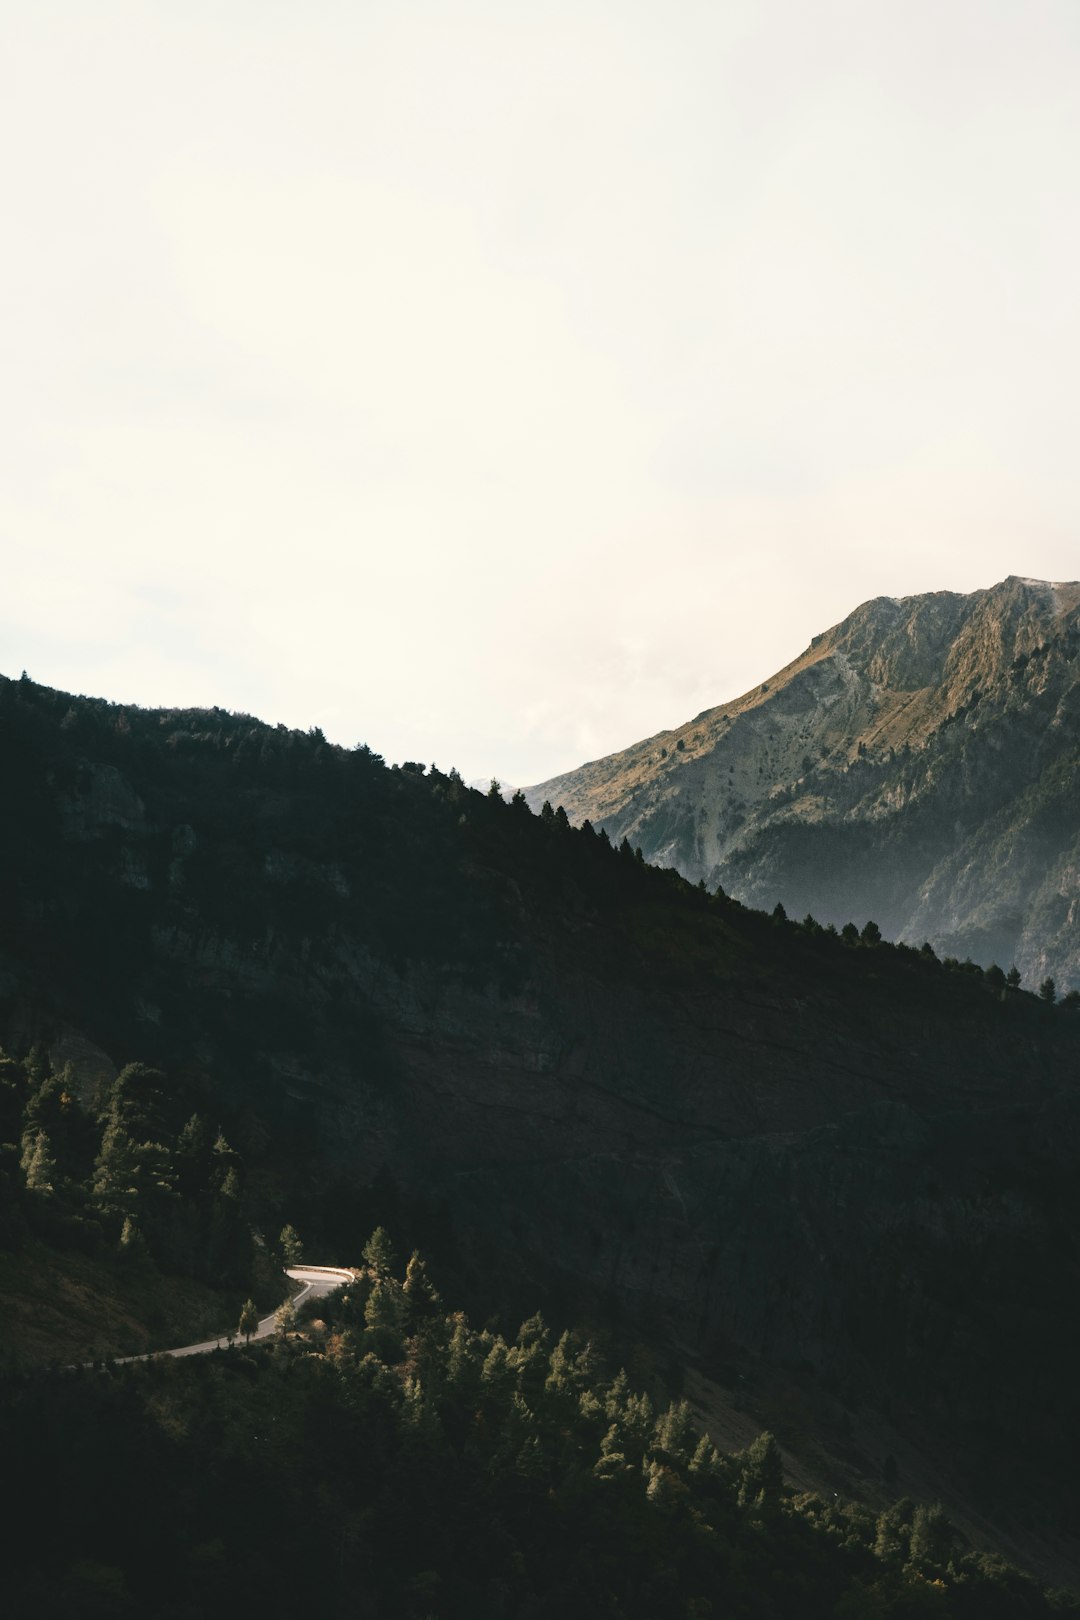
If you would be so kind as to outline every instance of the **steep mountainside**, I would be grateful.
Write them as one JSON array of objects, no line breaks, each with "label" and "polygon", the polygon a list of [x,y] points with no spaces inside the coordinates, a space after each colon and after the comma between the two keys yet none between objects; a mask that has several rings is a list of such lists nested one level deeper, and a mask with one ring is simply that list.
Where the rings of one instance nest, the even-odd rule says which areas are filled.
[{"label": "steep mountainside", "polygon": [[[1079,1419],[1073,1363],[1079,1330],[1080,1013],[945,967],[929,955],[777,921],[642,863],[604,838],[415,766],[389,771],[376,756],[218,711],[144,712],[0,680],[0,1044],[19,1054],[40,1040],[89,1104],[115,1067],[138,1058],[175,1076],[210,1118],[231,1109],[253,1221],[276,1231],[285,1191],[304,1181],[311,1199],[334,1177],[389,1178],[406,1191],[444,1199],[459,1228],[501,1248],[515,1268],[539,1256],[589,1299],[604,1290],[725,1385],[762,1367],[793,1369],[816,1392],[935,1450],[963,1493],[1005,1524],[1037,1499],[1044,1528],[1076,1522],[1071,1435]],[[838,1484],[881,1479],[882,1458],[849,1442],[834,1460]],[[18,1154],[0,1149],[0,1182],[18,1183]]]},{"label": "steep mountainside", "polygon": [[874,919],[889,938],[932,942],[940,953],[1018,966],[1029,984],[1053,974],[1061,989],[1080,985],[1080,586],[1013,578],[971,595],[944,593],[867,602],[769,681],[681,726],[525,791],[534,809],[547,800],[642,849],[647,859],[770,910],[779,899],[792,916],[810,912],[822,922]]}]

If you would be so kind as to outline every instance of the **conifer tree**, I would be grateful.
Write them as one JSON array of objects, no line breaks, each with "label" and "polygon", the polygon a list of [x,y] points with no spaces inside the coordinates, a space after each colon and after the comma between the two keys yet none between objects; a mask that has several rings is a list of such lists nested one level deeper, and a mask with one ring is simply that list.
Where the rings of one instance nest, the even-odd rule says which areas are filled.
[{"label": "conifer tree", "polygon": [[884,1509],[878,1516],[873,1547],[876,1556],[887,1562],[903,1563],[907,1561],[910,1542],[914,1505],[909,1498],[903,1498]]},{"label": "conifer tree", "polygon": [[702,1475],[713,1475],[721,1472],[721,1462],[720,1455],[715,1446],[706,1434],[702,1433],[689,1464],[690,1473]]},{"label": "conifer tree", "polygon": [[133,1211],[138,1194],[137,1155],[136,1145],[121,1120],[119,1110],[111,1109],[95,1166],[91,1189],[92,1200],[103,1212],[123,1215]]},{"label": "conifer tree", "polygon": [[286,1224],[282,1229],[279,1236],[279,1246],[285,1267],[295,1267],[301,1264],[303,1252],[303,1244],[295,1228],[290,1224]]},{"label": "conifer tree", "polygon": [[681,1463],[688,1462],[696,1444],[689,1403],[682,1400],[671,1405],[657,1418],[654,1431],[654,1448],[668,1459]]},{"label": "conifer tree", "polygon": [[445,1446],[445,1436],[437,1411],[426,1395],[420,1379],[409,1377],[404,1381],[400,1420],[404,1452],[419,1461],[434,1458]]},{"label": "conifer tree", "polygon": [[446,1376],[448,1384],[456,1394],[468,1397],[476,1393],[480,1381],[479,1368],[470,1340],[469,1331],[464,1317],[459,1311],[451,1319],[454,1324],[446,1356]]},{"label": "conifer tree", "polygon": [[363,1247],[362,1256],[365,1264],[378,1279],[388,1277],[397,1271],[397,1262],[393,1247],[383,1226],[378,1226]]},{"label": "conifer tree", "polygon": [[174,1157],[177,1171],[177,1188],[183,1198],[193,1198],[205,1192],[209,1188],[211,1161],[211,1148],[209,1128],[205,1120],[195,1113],[186,1123],[177,1137]]},{"label": "conifer tree", "polygon": [[56,1165],[47,1133],[41,1128],[24,1134],[21,1164],[25,1174],[27,1189],[44,1194],[54,1192],[58,1177]]},{"label": "conifer tree", "polygon": [[772,1506],[779,1501],[783,1487],[783,1464],[779,1449],[771,1433],[763,1431],[741,1455],[743,1478],[740,1494],[740,1503],[761,1506]]},{"label": "conifer tree", "polygon": [[418,1252],[414,1250],[407,1265],[403,1288],[409,1324],[414,1328],[422,1322],[438,1318],[441,1312],[442,1302],[430,1279],[425,1262]]},{"label": "conifer tree", "polygon": [[481,1372],[481,1387],[484,1393],[498,1397],[512,1389],[515,1381],[514,1372],[508,1365],[508,1348],[501,1336],[496,1336],[484,1359]]},{"label": "conifer tree", "polygon": [[380,1276],[375,1279],[364,1309],[366,1329],[364,1339],[365,1347],[380,1357],[384,1362],[395,1363],[400,1360],[404,1352],[403,1337],[405,1326],[405,1300],[401,1284],[389,1276]]},{"label": "conifer tree", "polygon": [[915,1510],[912,1520],[909,1548],[909,1559],[925,1573],[935,1574],[948,1564],[954,1535],[953,1529],[940,1504],[929,1505],[920,1503]]},{"label": "conifer tree", "polygon": [[258,1313],[254,1301],[249,1298],[243,1304],[239,1318],[237,1332],[249,1343],[258,1326]]}]

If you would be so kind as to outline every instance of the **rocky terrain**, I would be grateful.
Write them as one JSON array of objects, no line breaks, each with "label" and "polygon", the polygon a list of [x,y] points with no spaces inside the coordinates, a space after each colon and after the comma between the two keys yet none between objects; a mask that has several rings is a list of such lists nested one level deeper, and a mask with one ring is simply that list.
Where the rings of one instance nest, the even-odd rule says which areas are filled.
[{"label": "rocky terrain", "polygon": [[546,800],[643,850],[645,859],[722,888],[747,903],[833,923],[874,919],[888,938],[932,943],[940,954],[1017,966],[1029,985],[1053,975],[1060,989],[1080,987],[1080,585],[1013,578],[968,596],[948,592],[867,602],[762,686],[637,745],[524,790],[536,810]]}]

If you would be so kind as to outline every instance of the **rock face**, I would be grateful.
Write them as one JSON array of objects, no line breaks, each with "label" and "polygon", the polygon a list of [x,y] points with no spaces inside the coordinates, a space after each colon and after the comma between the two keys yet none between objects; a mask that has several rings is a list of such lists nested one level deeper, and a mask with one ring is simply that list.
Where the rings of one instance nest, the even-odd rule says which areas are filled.
[{"label": "rock face", "polygon": [[822,923],[875,920],[888,938],[932,943],[940,954],[1018,965],[1027,984],[1053,975],[1060,989],[1080,988],[1080,585],[1013,578],[971,595],[944,593],[867,602],[764,685],[665,734],[525,790],[534,809],[547,800],[642,849],[645,857],[766,909],[781,901],[791,916],[811,912]]}]

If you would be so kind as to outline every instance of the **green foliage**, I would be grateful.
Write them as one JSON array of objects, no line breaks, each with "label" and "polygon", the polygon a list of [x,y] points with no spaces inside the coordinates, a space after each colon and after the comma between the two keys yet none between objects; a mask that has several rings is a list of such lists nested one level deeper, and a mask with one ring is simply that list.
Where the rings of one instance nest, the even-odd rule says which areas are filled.
[{"label": "green foliage", "polygon": [[253,1300],[249,1298],[244,1303],[241,1309],[237,1329],[237,1334],[248,1340],[257,1329],[259,1320],[257,1308]]},{"label": "green foliage", "polygon": [[282,1229],[279,1236],[279,1246],[283,1262],[286,1267],[296,1267],[302,1263],[303,1253],[303,1244],[295,1228],[290,1224],[286,1224]]},{"label": "green foliage", "polygon": [[363,1247],[362,1255],[364,1264],[376,1278],[388,1278],[397,1270],[397,1261],[390,1239],[384,1228],[380,1226],[373,1233]]},{"label": "green foliage", "polygon": [[[777,1620],[942,1617],[947,1620],[1039,1620],[1078,1610],[1065,1594],[1050,1594],[997,1559],[973,1553],[937,1507],[900,1501],[875,1518],[864,1509],[788,1492],[774,1438],[762,1433],[740,1457],[722,1457],[681,1400],[656,1412],[623,1372],[606,1379],[587,1340],[570,1331],[553,1343],[541,1317],[528,1318],[510,1344],[456,1313],[424,1316],[387,1357],[349,1346],[352,1284],[322,1302],[330,1334],[305,1338],[283,1307],[276,1346],[0,1382],[0,1448],[20,1461],[20,1487],[7,1511],[6,1529],[21,1555],[5,1571],[10,1602],[18,1613],[224,1614],[253,1603],[271,1620],[310,1609],[314,1569],[320,1610],[400,1619],[531,1616]],[[386,1274],[372,1278],[370,1298],[405,1298],[404,1286]],[[56,1501],[80,1503],[55,1535]],[[416,1307],[424,1263],[414,1255],[411,1293]],[[238,1326],[242,1337],[256,1326],[250,1300]]]},{"label": "green foliage", "polygon": [[57,1179],[57,1168],[46,1132],[40,1128],[24,1132],[21,1163],[28,1190],[41,1193],[52,1193]]}]

